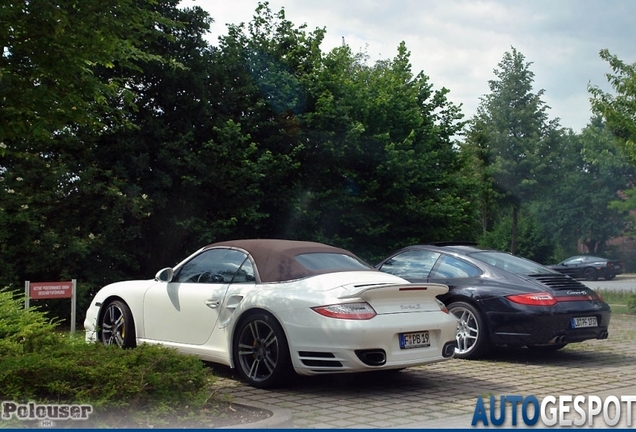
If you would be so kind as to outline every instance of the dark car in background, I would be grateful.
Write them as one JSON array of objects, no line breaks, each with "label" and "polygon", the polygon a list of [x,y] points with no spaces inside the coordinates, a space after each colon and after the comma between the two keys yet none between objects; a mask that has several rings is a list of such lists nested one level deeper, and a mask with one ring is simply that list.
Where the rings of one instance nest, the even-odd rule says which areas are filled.
[{"label": "dark car in background", "polygon": [[439,243],[409,246],[393,253],[376,265],[379,270],[402,277],[412,282],[433,282],[449,285],[449,292],[438,297],[458,319],[457,342],[455,357],[473,359],[488,353],[494,346],[525,347],[537,350],[551,351],[560,349],[570,343],[607,338],[611,313],[610,308],[596,292],[575,279],[532,261],[501,251],[479,249],[475,245]]},{"label": "dark car in background", "polygon": [[623,262],[619,260],[612,260],[596,256],[586,255],[573,256],[557,264],[546,266],[552,269],[575,278],[581,278],[590,281],[594,281],[600,278],[604,278],[608,280],[614,279],[618,275],[624,272],[625,266]]}]

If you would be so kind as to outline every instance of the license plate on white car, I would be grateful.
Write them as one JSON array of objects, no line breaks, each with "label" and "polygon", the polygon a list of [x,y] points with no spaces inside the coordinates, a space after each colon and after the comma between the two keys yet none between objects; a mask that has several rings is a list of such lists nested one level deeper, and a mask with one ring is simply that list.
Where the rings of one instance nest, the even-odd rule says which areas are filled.
[{"label": "license plate on white car", "polygon": [[400,349],[404,349],[426,347],[430,346],[430,336],[428,331],[420,331],[422,332],[403,333],[399,334]]},{"label": "license plate on white car", "polygon": [[576,318],[572,318],[572,328],[577,328],[596,327],[598,326],[597,319],[596,317],[574,317]]}]

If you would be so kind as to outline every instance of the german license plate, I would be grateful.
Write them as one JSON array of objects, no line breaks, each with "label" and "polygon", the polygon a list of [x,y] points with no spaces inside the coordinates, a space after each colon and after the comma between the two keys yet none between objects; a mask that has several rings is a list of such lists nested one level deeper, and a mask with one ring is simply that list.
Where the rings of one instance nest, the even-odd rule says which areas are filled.
[{"label": "german license plate", "polygon": [[430,346],[430,337],[428,331],[420,331],[422,332],[403,333],[399,334],[400,348],[403,349],[426,347]]},{"label": "german license plate", "polygon": [[572,328],[598,327],[597,318],[595,317],[574,317],[576,318],[572,318]]}]

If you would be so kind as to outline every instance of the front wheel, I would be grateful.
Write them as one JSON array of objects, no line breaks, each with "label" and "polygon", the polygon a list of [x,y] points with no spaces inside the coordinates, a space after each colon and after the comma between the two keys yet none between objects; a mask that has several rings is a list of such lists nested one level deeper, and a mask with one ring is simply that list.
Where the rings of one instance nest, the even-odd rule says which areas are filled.
[{"label": "front wheel", "polygon": [[245,318],[239,325],[235,334],[233,346],[235,365],[241,377],[251,385],[258,388],[269,388],[279,385],[285,377],[288,377],[291,372],[291,363],[288,345],[285,335],[280,325],[273,316],[265,313],[256,313]]},{"label": "front wheel", "polygon": [[596,269],[589,267],[584,270],[584,278],[589,281],[595,281],[598,279],[598,275]]},{"label": "front wheel", "polygon": [[131,310],[124,301],[115,300],[108,304],[101,317],[99,328],[101,333],[101,341],[105,346],[114,345],[124,348],[131,348],[136,346],[136,337],[134,323]]},{"label": "front wheel", "polygon": [[482,314],[471,304],[464,302],[455,302],[448,305],[448,310],[459,320],[456,334],[457,346],[455,353],[455,358],[468,359],[475,359],[481,356],[487,352],[491,345],[484,319],[482,318]]}]

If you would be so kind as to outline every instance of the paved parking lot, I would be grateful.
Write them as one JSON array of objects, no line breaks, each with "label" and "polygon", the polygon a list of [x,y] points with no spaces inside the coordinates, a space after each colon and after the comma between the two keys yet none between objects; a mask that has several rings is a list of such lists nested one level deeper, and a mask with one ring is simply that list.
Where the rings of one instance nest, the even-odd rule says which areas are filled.
[{"label": "paved parking lot", "polygon": [[[301,428],[470,428],[478,396],[486,401],[493,394],[498,401],[500,396],[508,395],[535,396],[540,400],[548,395],[597,395],[604,398],[608,396],[636,395],[636,316],[624,315],[612,315],[609,339],[573,344],[556,353],[540,354],[526,349],[500,350],[490,358],[478,361],[453,360],[387,374],[362,374],[300,378],[286,388],[273,390],[260,390],[245,385],[229,377],[221,378],[219,391],[236,403],[258,406],[287,415],[291,421],[283,426]],[[635,418],[631,428],[636,422],[636,402],[632,408]],[[618,426],[626,427],[624,418]],[[598,424],[594,427],[603,427],[604,423]]]}]

